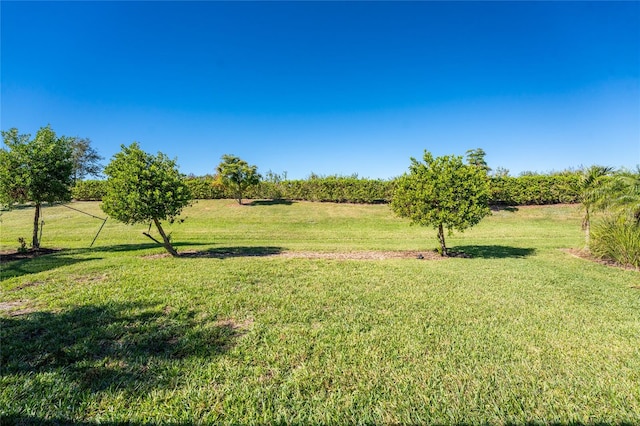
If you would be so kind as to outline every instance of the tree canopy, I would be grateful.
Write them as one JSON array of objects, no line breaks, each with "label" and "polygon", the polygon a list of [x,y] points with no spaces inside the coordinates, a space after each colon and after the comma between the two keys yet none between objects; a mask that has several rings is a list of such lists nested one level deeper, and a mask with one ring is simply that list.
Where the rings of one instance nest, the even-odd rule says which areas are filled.
[{"label": "tree canopy", "polygon": [[253,185],[257,185],[260,181],[261,175],[257,173],[257,166],[249,164],[245,161],[235,156],[226,154],[222,156],[221,161],[217,167],[216,170],[223,183],[233,191],[239,204],[242,204],[243,195],[247,188]]},{"label": "tree canopy", "polygon": [[[178,255],[162,227],[160,221],[165,220],[173,221],[191,201],[191,195],[189,190],[177,168],[176,162],[160,152],[155,156],[149,154],[140,149],[139,144],[134,142],[129,147],[122,145],[121,151],[115,154],[110,163],[105,167],[104,172],[107,177],[106,191],[101,207],[108,215],[122,222],[129,224],[154,222],[163,240],[162,244],[168,252],[174,256]],[[149,234],[145,235],[153,239]]]},{"label": "tree canopy", "polygon": [[99,163],[103,159],[91,145],[91,139],[75,137],[71,138],[71,142],[73,165],[73,178],[74,184],[82,180],[88,175],[96,177],[100,176],[103,166]]},{"label": "tree canopy", "polygon": [[5,148],[0,149],[0,201],[9,207],[14,203],[31,201],[35,204],[34,223],[32,241],[32,247],[37,250],[40,246],[40,240],[38,236],[38,228],[41,206],[45,202],[62,202],[71,200],[71,189],[73,163],[71,159],[71,146],[70,139],[63,136],[59,138],[49,125],[39,129],[34,139],[30,140],[30,134],[19,134],[18,129],[14,128],[2,132]]},{"label": "tree canopy", "polygon": [[490,213],[488,202],[490,192],[487,174],[483,168],[463,163],[461,156],[445,156],[434,158],[430,152],[425,151],[422,163],[412,157],[409,172],[400,177],[391,204],[392,210],[399,216],[409,218],[412,224],[432,227],[438,230],[438,238],[440,245],[440,251],[443,256],[448,256],[444,233],[445,227],[450,235],[454,230],[462,231],[477,224]]},{"label": "tree canopy", "polygon": [[478,167],[484,170],[488,173],[491,169],[488,165],[485,159],[486,153],[482,148],[477,148],[475,149],[471,149],[466,151],[467,163],[474,166]]}]

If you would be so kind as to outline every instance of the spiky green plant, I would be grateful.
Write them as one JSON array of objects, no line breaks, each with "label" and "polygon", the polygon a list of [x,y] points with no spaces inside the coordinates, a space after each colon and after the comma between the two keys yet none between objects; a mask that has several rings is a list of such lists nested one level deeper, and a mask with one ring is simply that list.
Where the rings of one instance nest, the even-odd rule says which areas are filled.
[{"label": "spiky green plant", "polygon": [[591,229],[591,215],[596,208],[603,208],[608,198],[607,183],[608,179],[614,171],[613,167],[593,165],[582,170],[577,186],[579,196],[579,200],[583,207],[584,211],[584,215],[582,221],[582,229],[585,233],[585,245],[589,248]]},{"label": "spiky green plant", "polygon": [[640,222],[630,221],[626,215],[611,215],[606,217],[594,227],[590,250],[592,254],[600,258],[614,261],[619,264],[634,267],[640,269]]}]

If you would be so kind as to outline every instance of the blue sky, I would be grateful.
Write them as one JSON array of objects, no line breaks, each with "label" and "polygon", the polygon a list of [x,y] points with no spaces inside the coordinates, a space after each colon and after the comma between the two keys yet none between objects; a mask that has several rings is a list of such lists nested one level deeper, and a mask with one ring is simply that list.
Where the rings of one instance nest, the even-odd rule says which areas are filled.
[{"label": "blue sky", "polygon": [[425,148],[437,155],[463,155],[467,149],[484,148],[489,166],[508,168],[513,176],[526,170],[543,172],[596,164],[631,168],[640,163],[640,2],[81,2],[1,2],[1,129],[16,127],[23,133],[33,133],[48,123],[60,135],[88,137],[106,161],[124,145],[137,140],[145,151],[177,157],[182,173],[212,174],[223,153],[236,154],[262,171],[287,172],[289,178],[305,178],[312,172],[388,179],[406,172],[410,157],[420,157]]}]

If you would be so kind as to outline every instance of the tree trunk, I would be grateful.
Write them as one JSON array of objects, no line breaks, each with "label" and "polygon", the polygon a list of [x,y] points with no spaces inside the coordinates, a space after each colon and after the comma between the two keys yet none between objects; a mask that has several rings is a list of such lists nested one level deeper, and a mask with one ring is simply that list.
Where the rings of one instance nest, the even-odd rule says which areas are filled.
[{"label": "tree trunk", "polygon": [[40,215],[41,205],[38,201],[35,206],[35,210],[33,226],[32,247],[32,248],[36,250],[40,248],[40,244],[38,236],[39,221]]},{"label": "tree trunk", "polygon": [[163,240],[163,245],[168,252],[174,257],[179,257],[179,255],[175,249],[174,249],[164,231],[161,225],[159,220],[155,217],[153,220]]},{"label": "tree trunk", "polygon": [[588,220],[584,223],[585,237],[585,243],[587,248],[589,248],[590,242],[590,221]]},{"label": "tree trunk", "polygon": [[438,238],[440,243],[441,249],[441,256],[445,256],[444,257],[448,256],[448,252],[446,247],[444,233],[443,225],[439,223],[438,232]]},{"label": "tree trunk", "polygon": [[582,229],[584,230],[585,234],[585,244],[588,249],[590,242],[590,217],[589,210],[590,209],[586,208],[585,215],[582,222]]}]

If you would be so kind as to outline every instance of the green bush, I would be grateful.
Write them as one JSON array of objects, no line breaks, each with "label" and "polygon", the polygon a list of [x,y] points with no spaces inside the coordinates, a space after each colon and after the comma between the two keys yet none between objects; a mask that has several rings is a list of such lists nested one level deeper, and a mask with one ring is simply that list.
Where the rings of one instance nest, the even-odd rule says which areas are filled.
[{"label": "green bush", "polygon": [[106,181],[102,180],[86,180],[77,182],[72,188],[72,198],[79,201],[100,201],[106,192]]},{"label": "green bush", "polygon": [[278,183],[280,198],[311,201],[345,203],[365,203],[370,204],[390,202],[396,182],[389,180],[367,179],[352,177],[333,176],[323,177],[313,176],[305,180],[289,180]]},{"label": "green bush", "polygon": [[211,176],[206,176],[202,177],[189,177],[184,181],[191,192],[193,199],[216,199],[231,198],[232,194],[228,193],[222,185]]},{"label": "green bush", "polygon": [[577,174],[562,174],[560,175],[529,175],[517,177],[492,177],[490,182],[491,190],[491,196],[490,203],[500,205],[540,205],[564,203],[573,203],[578,202],[578,192],[575,188],[579,178]]},{"label": "green bush", "polygon": [[605,217],[602,221],[596,224],[592,229],[590,245],[590,250],[592,254],[600,258],[614,261],[622,265],[631,266],[640,269],[640,224],[632,220],[624,215],[616,216],[611,216]]}]

